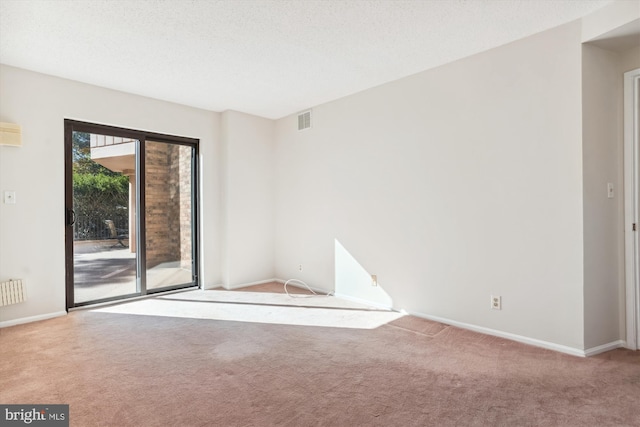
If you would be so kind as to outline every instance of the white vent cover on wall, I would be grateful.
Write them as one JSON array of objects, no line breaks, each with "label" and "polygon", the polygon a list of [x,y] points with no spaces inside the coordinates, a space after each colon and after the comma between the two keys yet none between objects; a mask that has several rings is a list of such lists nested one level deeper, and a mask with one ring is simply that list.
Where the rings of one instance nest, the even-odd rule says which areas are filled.
[{"label": "white vent cover on wall", "polygon": [[303,130],[311,128],[311,110],[309,110],[298,114],[298,131]]},{"label": "white vent cover on wall", "polygon": [[9,279],[11,280],[0,283],[0,306],[4,306],[18,303],[26,301],[26,292],[25,288],[24,281],[19,279],[17,280],[13,280]]},{"label": "white vent cover on wall", "polygon": [[10,123],[0,123],[0,145],[17,146],[22,146],[21,133],[21,129],[19,125]]}]

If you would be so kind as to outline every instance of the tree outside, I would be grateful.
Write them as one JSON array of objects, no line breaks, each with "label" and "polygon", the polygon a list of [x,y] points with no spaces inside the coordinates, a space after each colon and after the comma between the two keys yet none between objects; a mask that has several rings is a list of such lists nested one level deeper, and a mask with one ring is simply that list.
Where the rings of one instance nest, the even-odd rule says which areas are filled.
[{"label": "tree outside", "polygon": [[111,219],[119,229],[128,230],[129,178],[121,173],[112,171],[91,160],[90,133],[73,132],[72,141],[73,179],[73,207],[76,218],[74,226],[74,240],[97,240],[110,236],[103,221]]}]

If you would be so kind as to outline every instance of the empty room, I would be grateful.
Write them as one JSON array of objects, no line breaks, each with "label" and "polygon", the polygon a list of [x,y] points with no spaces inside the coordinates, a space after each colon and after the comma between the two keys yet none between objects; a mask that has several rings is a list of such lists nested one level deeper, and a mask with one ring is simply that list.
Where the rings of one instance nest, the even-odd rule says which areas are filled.
[{"label": "empty room", "polygon": [[640,271],[638,231],[640,201],[640,2],[633,0],[314,0],[181,1],[0,0],[0,420],[2,425],[167,426],[640,426]]}]

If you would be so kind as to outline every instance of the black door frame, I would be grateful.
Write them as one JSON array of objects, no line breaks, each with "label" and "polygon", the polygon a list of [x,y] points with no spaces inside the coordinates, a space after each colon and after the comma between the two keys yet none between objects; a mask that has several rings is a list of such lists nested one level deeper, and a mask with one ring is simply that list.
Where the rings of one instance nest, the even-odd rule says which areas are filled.
[{"label": "black door frame", "polygon": [[[173,290],[192,287],[199,287],[199,227],[198,202],[199,174],[198,169],[199,139],[170,135],[85,122],[65,118],[64,122],[65,196],[65,267],[66,309],[106,302],[119,300]],[[73,178],[72,137],[74,131],[128,138],[140,141],[136,146],[136,257],[137,261],[136,268],[137,290],[135,294],[125,295],[74,304],[74,239],[73,224],[75,220],[73,209]],[[146,285],[146,237],[144,220],[145,216],[145,142],[150,141],[192,147],[192,187],[192,282],[173,286],[166,288],[147,290]]]}]

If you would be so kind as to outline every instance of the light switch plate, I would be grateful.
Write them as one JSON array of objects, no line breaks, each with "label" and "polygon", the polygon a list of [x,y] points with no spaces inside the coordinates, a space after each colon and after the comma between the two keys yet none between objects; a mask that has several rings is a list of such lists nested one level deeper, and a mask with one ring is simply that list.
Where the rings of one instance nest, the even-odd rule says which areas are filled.
[{"label": "light switch plate", "polygon": [[15,191],[5,191],[4,194],[4,203],[7,204],[15,204],[16,202],[16,196]]},{"label": "light switch plate", "polygon": [[614,188],[613,183],[608,183],[607,186],[607,197],[610,198],[614,198]]}]

